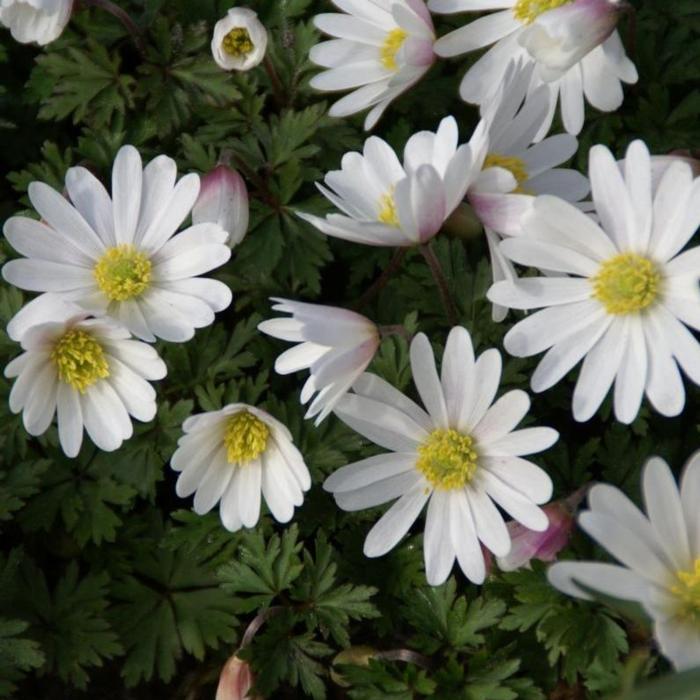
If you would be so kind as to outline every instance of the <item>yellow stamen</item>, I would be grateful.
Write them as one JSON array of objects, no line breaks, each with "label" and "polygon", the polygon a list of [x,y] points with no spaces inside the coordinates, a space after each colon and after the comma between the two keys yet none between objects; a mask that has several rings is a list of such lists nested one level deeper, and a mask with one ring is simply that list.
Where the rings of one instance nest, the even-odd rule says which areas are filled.
[{"label": "yellow stamen", "polygon": [[56,343],[52,352],[51,357],[57,368],[58,376],[60,380],[82,393],[99,380],[110,376],[109,366],[102,346],[89,332],[78,329],[70,329]]},{"label": "yellow stamen", "polygon": [[396,205],[393,194],[393,187],[389,192],[385,193],[380,199],[380,208],[378,216],[378,221],[395,228],[400,228],[400,223]]},{"label": "yellow stamen", "polygon": [[229,55],[235,57],[244,57],[251,53],[254,49],[254,45],[246,28],[242,27],[236,27],[229,32],[224,38],[222,42],[223,50]]},{"label": "yellow stamen", "polygon": [[700,557],[694,561],[694,567],[688,571],[678,571],[676,575],[677,579],[677,583],[670,588],[671,593],[677,598],[678,604],[677,614],[681,619],[686,620],[696,625],[700,626]]},{"label": "yellow stamen", "polygon": [[380,50],[382,65],[389,70],[396,71],[398,68],[396,57],[408,36],[407,32],[400,28],[395,28],[387,34],[384,42]]},{"label": "yellow stamen", "polygon": [[492,167],[499,167],[508,170],[514,177],[518,184],[517,188],[512,192],[523,194],[531,194],[521,185],[528,180],[529,176],[525,162],[521,158],[510,156],[505,156],[495,153],[487,154],[482,170]]},{"label": "yellow stamen", "polygon": [[133,246],[129,244],[123,244],[108,249],[96,264],[93,274],[100,290],[112,301],[124,301],[141,295],[148,287],[151,281],[152,265],[150,260]]},{"label": "yellow stamen", "polygon": [[445,490],[461,489],[473,479],[478,467],[478,456],[474,448],[474,441],[470,436],[462,434],[452,429],[437,429],[431,433],[427,440],[418,448],[419,457],[416,463],[417,468],[436,489]]},{"label": "yellow stamen", "polygon": [[246,464],[260,456],[267,447],[270,431],[268,426],[261,420],[249,412],[244,410],[230,417],[226,424],[223,441],[227,451],[227,458],[229,463]]},{"label": "yellow stamen", "polygon": [[571,0],[518,0],[514,5],[513,10],[515,18],[525,24],[531,24],[541,14],[545,12],[559,7],[573,1]]},{"label": "yellow stamen", "polygon": [[601,302],[609,314],[622,315],[639,312],[650,306],[658,299],[662,278],[656,264],[647,258],[634,253],[623,253],[608,260],[602,264],[596,276],[591,279],[594,288],[593,297]]}]

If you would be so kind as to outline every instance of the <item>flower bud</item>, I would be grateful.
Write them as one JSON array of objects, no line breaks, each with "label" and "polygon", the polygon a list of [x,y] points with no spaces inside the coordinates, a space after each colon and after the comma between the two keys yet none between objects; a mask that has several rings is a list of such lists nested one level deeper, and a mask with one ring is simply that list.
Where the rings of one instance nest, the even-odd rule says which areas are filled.
[{"label": "flower bud", "polygon": [[220,165],[201,179],[201,187],[199,197],[192,211],[192,219],[194,224],[205,223],[215,223],[221,226],[229,235],[228,243],[231,248],[237,245],[242,241],[247,231],[249,222],[249,204],[247,188],[243,179],[238,172],[224,165]]},{"label": "flower bud", "polygon": [[65,28],[70,18],[73,6],[73,0],[54,0],[50,2],[38,2],[30,0],[3,0],[0,4],[0,23],[10,29],[13,38],[20,43],[36,43],[43,46],[57,39]]},{"label": "flower bud", "polygon": [[214,59],[219,66],[225,70],[247,71],[260,64],[264,60],[268,39],[267,32],[254,11],[247,8],[231,8],[226,16],[215,25],[211,47]]},{"label": "flower bud", "polygon": [[256,700],[260,696],[249,696],[248,694],[254,683],[254,678],[252,672],[248,663],[242,660],[234,654],[228,660],[222,670],[219,680],[215,700]]},{"label": "flower bud", "polygon": [[537,62],[539,76],[547,82],[559,79],[567,71],[608,38],[614,30],[620,15],[627,8],[627,4],[621,0],[575,0],[540,14],[536,18],[522,33],[519,42]]}]

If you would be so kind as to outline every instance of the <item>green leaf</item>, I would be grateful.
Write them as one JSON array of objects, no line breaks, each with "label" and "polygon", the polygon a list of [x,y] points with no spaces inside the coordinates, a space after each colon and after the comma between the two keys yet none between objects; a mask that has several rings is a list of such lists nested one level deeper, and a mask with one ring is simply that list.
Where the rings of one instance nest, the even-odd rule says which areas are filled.
[{"label": "green leaf", "polygon": [[647,683],[642,686],[621,695],[616,696],[609,700],[659,700],[663,699],[674,700],[700,700],[700,668],[696,668],[668,675]]},{"label": "green leaf", "polygon": [[45,658],[38,643],[20,636],[29,626],[27,622],[16,620],[0,618],[0,698],[9,697],[17,688],[15,682],[22,678],[29,670],[39,668],[45,663]]}]

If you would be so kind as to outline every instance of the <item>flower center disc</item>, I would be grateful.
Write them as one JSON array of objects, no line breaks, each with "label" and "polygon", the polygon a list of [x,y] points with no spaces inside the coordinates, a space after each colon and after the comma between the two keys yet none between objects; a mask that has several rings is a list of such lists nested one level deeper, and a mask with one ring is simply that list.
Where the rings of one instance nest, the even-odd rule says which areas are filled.
[{"label": "flower center disc", "polygon": [[235,57],[244,57],[251,53],[254,49],[254,45],[246,28],[242,27],[236,27],[229,32],[224,38],[222,43],[224,51],[229,55]]},{"label": "flower center disc", "polygon": [[478,467],[478,457],[474,447],[474,441],[470,436],[462,434],[452,429],[439,429],[432,432],[428,438],[418,449],[418,459],[416,463],[417,468],[436,489],[445,490],[461,489],[473,479]]},{"label": "flower center disc", "polygon": [[700,557],[694,562],[694,568],[688,571],[678,571],[676,575],[677,577],[677,583],[670,588],[671,592],[676,598],[678,602],[677,614],[682,619],[691,621],[695,626],[700,626]]},{"label": "flower center disc", "polygon": [[400,223],[392,188],[389,192],[385,193],[379,200],[379,212],[377,217],[379,222],[395,228],[400,228]]},{"label": "flower center disc", "polygon": [[602,303],[609,314],[622,315],[642,311],[654,303],[658,297],[661,280],[661,275],[653,262],[645,257],[632,253],[625,253],[612,258],[602,264],[596,276],[592,278],[594,290],[593,296]]},{"label": "flower center disc", "polygon": [[517,0],[513,8],[514,15],[516,19],[525,24],[531,24],[541,14],[550,10],[555,9],[572,1],[573,0]]},{"label": "flower center disc", "polygon": [[227,419],[223,442],[227,450],[227,459],[229,463],[245,464],[259,457],[266,449],[270,433],[269,427],[261,420],[247,411],[242,411]]},{"label": "flower center disc", "polygon": [[152,265],[149,259],[130,244],[123,244],[108,249],[96,264],[93,273],[100,290],[112,301],[124,301],[141,295],[148,287],[151,281]]},{"label": "flower center disc", "polygon": [[400,28],[396,28],[388,33],[380,50],[381,60],[384,67],[389,70],[396,71],[398,68],[396,57],[408,36],[407,32]]},{"label": "flower center disc", "polygon": [[487,154],[482,170],[493,167],[499,167],[507,170],[513,175],[517,182],[518,186],[513,192],[523,194],[529,193],[521,185],[528,180],[529,176],[525,162],[521,159],[517,157],[504,156],[496,153]]},{"label": "flower center disc", "polygon": [[84,330],[73,329],[68,331],[57,341],[52,352],[51,357],[57,368],[59,379],[82,393],[99,380],[110,376],[109,366],[102,347],[92,335]]}]

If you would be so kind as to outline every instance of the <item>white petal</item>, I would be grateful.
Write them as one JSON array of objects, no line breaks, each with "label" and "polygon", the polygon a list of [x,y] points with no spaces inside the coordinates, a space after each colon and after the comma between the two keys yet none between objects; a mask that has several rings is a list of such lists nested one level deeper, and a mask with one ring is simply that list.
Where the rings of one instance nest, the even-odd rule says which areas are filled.
[{"label": "white petal", "polygon": [[114,162],[112,177],[112,187],[115,239],[118,244],[128,244],[133,243],[141,208],[142,184],[143,173],[141,157],[136,149],[132,146],[123,146],[119,151]]},{"label": "white petal", "polygon": [[448,428],[448,420],[447,409],[439,377],[437,372],[433,350],[425,334],[420,333],[413,339],[410,349],[410,357],[413,379],[419,394],[428,412],[436,425],[442,428]]},{"label": "white petal", "polygon": [[454,563],[455,554],[450,531],[450,524],[452,517],[450,492],[438,491],[433,492],[427,508],[424,542],[424,554],[427,582],[431,585],[440,585],[447,579]]},{"label": "white petal", "polygon": [[648,586],[647,582],[634,572],[620,566],[609,564],[593,562],[557,562],[548,569],[548,580],[556,588],[569,595],[590,600],[590,595],[576,585],[577,581],[589,588],[620,599],[643,602],[646,598]]}]

